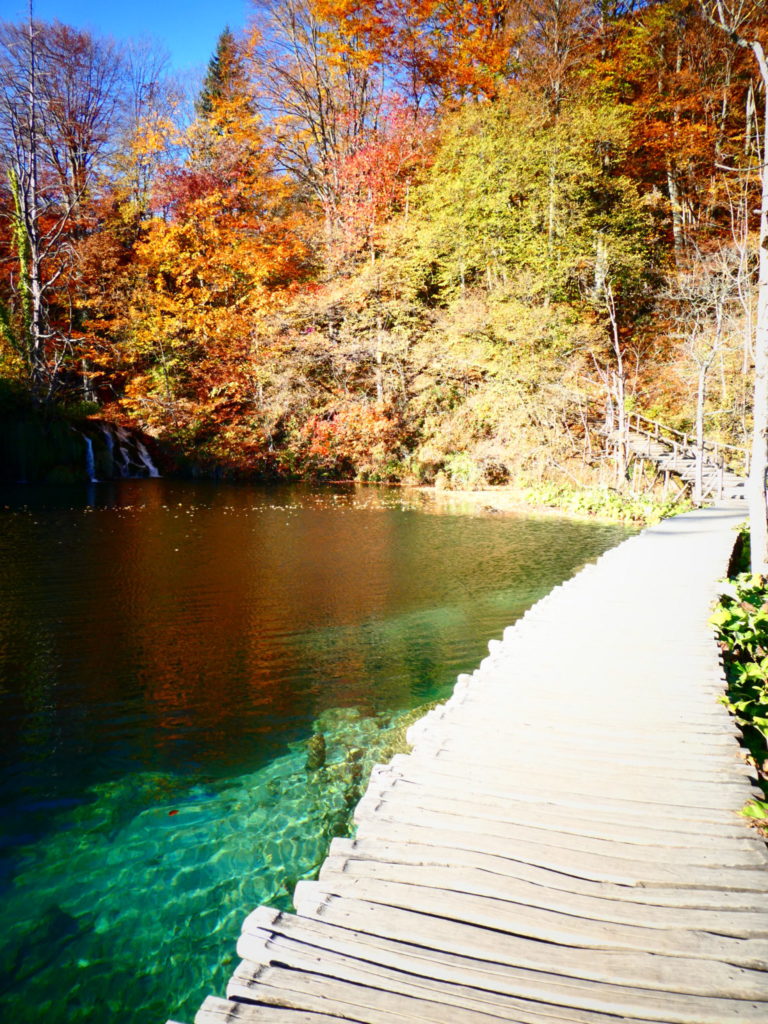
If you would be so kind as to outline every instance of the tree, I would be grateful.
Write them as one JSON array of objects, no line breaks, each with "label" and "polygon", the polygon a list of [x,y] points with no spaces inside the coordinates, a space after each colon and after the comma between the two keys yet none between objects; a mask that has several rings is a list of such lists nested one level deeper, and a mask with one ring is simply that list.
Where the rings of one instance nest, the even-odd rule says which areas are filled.
[{"label": "tree", "polygon": [[252,340],[262,319],[307,271],[310,261],[301,216],[292,200],[292,187],[278,174],[264,140],[249,78],[244,72],[239,49],[225,33],[217,48],[216,74],[210,78],[198,104],[199,114],[189,131],[184,163],[165,167],[154,186],[152,206],[164,214],[147,222],[134,249],[134,284],[129,299],[130,317],[122,332],[124,360],[131,365],[131,378],[123,399],[123,408],[152,428],[187,443],[192,439],[203,448],[220,431],[220,449],[228,447],[224,438],[233,436],[254,404]]},{"label": "tree", "polygon": [[667,198],[667,222],[677,263],[683,267],[689,246],[704,245],[703,237],[712,227],[717,215],[718,192],[713,186],[717,162],[722,160],[724,148],[733,143],[733,118],[743,86],[738,75],[740,63],[728,41],[714,34],[698,8],[680,0],[644,5],[626,24],[619,50],[616,90],[618,98],[632,97],[634,136],[632,172],[650,185],[655,185]]},{"label": "tree", "polygon": [[480,285],[490,292],[524,279],[530,301],[560,301],[581,296],[584,274],[593,275],[599,249],[625,262],[641,256],[649,228],[635,185],[617,170],[627,145],[627,123],[622,112],[598,101],[565,103],[555,118],[533,97],[520,93],[493,104],[470,104],[443,123],[441,142],[424,184],[413,195],[411,232],[420,261],[446,295]]},{"label": "tree", "polygon": [[260,0],[259,17],[250,41],[249,52],[260,105],[265,122],[269,124],[277,163],[302,185],[308,195],[322,204],[329,233],[332,229],[333,210],[339,193],[336,172],[341,162],[358,149],[378,126],[383,96],[383,71],[362,58],[353,47],[339,45],[312,5],[299,0]]},{"label": "tree", "polygon": [[220,36],[215,51],[209,62],[201,90],[195,105],[196,113],[203,118],[210,118],[216,109],[220,108],[222,103],[230,99],[240,91],[244,74],[241,54],[234,36],[227,25]]},{"label": "tree", "polygon": [[38,54],[40,69],[36,85],[40,114],[38,128],[42,135],[46,161],[55,172],[61,192],[68,207],[78,209],[96,184],[96,180],[117,137],[122,112],[123,56],[111,41],[98,39],[87,32],[55,22],[41,27]]},{"label": "tree", "polygon": [[120,207],[121,218],[133,227],[134,241],[140,225],[150,214],[150,199],[157,176],[162,166],[172,162],[174,147],[184,147],[186,141],[179,119],[180,91],[169,75],[169,59],[166,52],[153,43],[143,40],[127,44],[123,51],[125,78],[121,107],[120,130],[110,161],[113,197]]},{"label": "tree", "polygon": [[414,180],[423,166],[430,139],[430,120],[425,116],[412,114],[397,103],[383,116],[379,129],[368,133],[355,150],[334,162],[331,173],[335,184],[332,208],[327,211],[336,228],[333,247],[329,247],[327,256],[329,263],[338,263],[364,251],[372,261],[380,244],[383,225],[396,213],[405,211]]},{"label": "tree", "polygon": [[57,311],[54,299],[70,276],[74,262],[74,242],[83,231],[82,204],[91,188],[110,141],[110,124],[117,105],[119,62],[110,44],[101,44],[88,35],[58,24],[48,25],[33,20],[31,14],[25,25],[0,25],[0,157],[6,173],[11,200],[14,245],[18,269],[13,286],[19,347],[23,350],[33,391],[39,399],[49,396],[57,385],[59,372],[71,340],[71,322],[67,302]]},{"label": "tree", "polygon": [[734,44],[752,52],[763,86],[763,141],[759,177],[761,185],[757,314],[755,329],[755,357],[753,422],[749,492],[752,572],[768,575],[768,505],[766,501],[766,473],[768,469],[768,59],[760,39],[761,15],[765,18],[766,6],[764,0],[749,5],[742,0],[701,0],[703,10],[708,19],[725,33]]},{"label": "tree", "polygon": [[716,357],[720,355],[729,340],[732,321],[738,299],[739,253],[725,246],[710,254],[696,253],[686,270],[678,272],[670,283],[668,297],[686,357],[694,365],[696,372],[696,401],[695,422],[696,444],[696,467],[694,489],[694,501],[700,505],[703,500],[703,468],[705,453],[704,424],[708,374]]},{"label": "tree", "polygon": [[585,62],[598,27],[595,10],[583,0],[517,0],[512,4],[508,19],[516,33],[519,72],[525,79],[540,86],[547,98],[553,113],[559,110],[567,83],[576,70]]},{"label": "tree", "polygon": [[333,26],[333,31],[350,45],[360,58],[383,65],[387,72],[387,79],[398,86],[404,99],[416,110],[428,103],[436,105],[472,97],[494,98],[500,94],[511,68],[517,62],[513,51],[520,37],[510,25],[510,12],[514,5],[508,0],[378,0],[363,4],[353,0],[311,0],[314,9]]}]

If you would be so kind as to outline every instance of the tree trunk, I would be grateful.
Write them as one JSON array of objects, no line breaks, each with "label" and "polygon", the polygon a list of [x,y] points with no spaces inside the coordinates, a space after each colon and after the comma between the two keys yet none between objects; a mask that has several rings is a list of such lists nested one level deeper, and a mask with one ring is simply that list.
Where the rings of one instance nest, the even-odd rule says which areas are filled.
[{"label": "tree trunk", "polygon": [[616,478],[617,486],[622,490],[626,481],[627,465],[627,421],[625,405],[625,379],[622,366],[614,375],[614,387],[617,409],[617,431]]},{"label": "tree trunk", "polygon": [[713,7],[705,0],[701,0],[705,15],[728,35],[733,43],[751,51],[757,62],[763,85],[763,139],[762,154],[758,155],[761,181],[761,201],[759,235],[758,303],[755,337],[755,368],[753,410],[753,427],[748,488],[751,544],[751,567],[754,574],[768,575],[768,508],[766,504],[766,470],[768,466],[768,63],[763,46],[758,39],[748,39],[740,33],[743,14],[739,7],[732,8],[721,0]]},{"label": "tree trunk", "polygon": [[768,575],[768,513],[765,488],[768,457],[768,165],[766,161],[766,148],[768,144],[768,68],[761,46],[759,55],[766,93],[764,119],[764,131],[760,233],[757,318],[755,338],[755,366],[751,468],[749,480],[749,500],[751,543],[751,566],[753,572]]},{"label": "tree trunk", "polygon": [[44,334],[44,303],[41,267],[41,243],[39,225],[38,192],[38,139],[36,110],[37,68],[35,37],[35,28],[32,15],[32,4],[30,0],[28,34],[28,134],[27,138],[29,175],[27,185],[22,192],[22,201],[28,244],[29,295],[30,299],[29,348],[33,391],[40,398],[44,387],[45,367]]},{"label": "tree trunk", "polygon": [[699,366],[698,375],[697,398],[695,423],[696,439],[695,464],[694,503],[699,507],[703,502],[703,473],[704,451],[704,410],[706,394],[706,382],[707,368]]},{"label": "tree trunk", "polygon": [[683,210],[677,180],[676,173],[670,164],[667,168],[667,180],[672,221],[674,250],[676,263],[680,264],[684,252],[685,242]]},{"label": "tree trunk", "polygon": [[761,196],[757,319],[755,337],[755,366],[751,468],[748,486],[751,542],[751,567],[753,572],[768,576],[768,510],[766,506],[766,472],[768,460],[768,161],[768,63],[761,44],[755,41],[750,44],[759,66],[764,87],[763,139],[761,175]]}]

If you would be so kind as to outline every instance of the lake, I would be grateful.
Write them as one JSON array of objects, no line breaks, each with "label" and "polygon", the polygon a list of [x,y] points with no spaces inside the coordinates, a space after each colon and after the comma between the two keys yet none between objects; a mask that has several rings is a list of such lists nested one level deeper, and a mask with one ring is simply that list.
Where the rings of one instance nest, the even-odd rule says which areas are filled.
[{"label": "lake", "polygon": [[[400,741],[398,726],[414,708],[449,695],[457,673],[475,668],[489,641],[564,578],[629,534],[621,527],[534,516],[442,512],[431,498],[392,489],[346,486],[240,486],[157,479],[54,489],[6,488],[0,492],[0,782],[2,826],[0,861],[0,1020],[46,1019],[46,1024],[89,1024],[115,1015],[124,1024],[162,1024],[169,1017],[190,1021],[205,994],[224,991],[242,919],[262,901],[288,908],[296,880],[313,875],[333,835],[342,834],[375,759],[388,759]],[[326,766],[307,770],[307,739],[319,731],[326,737]]]}]

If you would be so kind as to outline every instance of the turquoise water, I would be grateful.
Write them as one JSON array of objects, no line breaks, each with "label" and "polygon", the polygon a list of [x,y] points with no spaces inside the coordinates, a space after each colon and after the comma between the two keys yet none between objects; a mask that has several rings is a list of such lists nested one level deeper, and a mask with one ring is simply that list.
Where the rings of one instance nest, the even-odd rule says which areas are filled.
[{"label": "turquoise water", "polygon": [[[457,673],[474,667],[490,639],[559,581],[626,535],[622,528],[516,516],[435,514],[429,499],[407,498],[401,492],[360,488],[261,488],[146,480],[45,492],[27,488],[0,492],[0,792],[3,810],[0,867],[0,1017],[7,1022],[44,1018],[48,1024],[91,1022],[116,1014],[126,1024],[190,1020],[207,992],[223,992],[244,915],[263,901],[287,907],[297,878],[312,876],[335,834],[343,834],[373,762],[391,757],[404,714],[448,694]],[[319,730],[327,739],[326,767],[307,771],[307,738]]]}]

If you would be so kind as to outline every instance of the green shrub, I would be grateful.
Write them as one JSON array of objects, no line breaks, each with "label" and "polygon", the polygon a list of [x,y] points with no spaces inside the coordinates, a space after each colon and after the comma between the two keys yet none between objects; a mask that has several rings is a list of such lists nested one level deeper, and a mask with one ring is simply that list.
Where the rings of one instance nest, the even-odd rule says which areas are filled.
[{"label": "green shrub", "polygon": [[[710,620],[715,629],[724,657],[725,672],[728,685],[727,692],[720,700],[734,716],[742,729],[744,744],[748,749],[762,780],[763,789],[768,791],[763,771],[768,755],[768,580],[764,577],[741,571],[724,584],[721,598]],[[753,800],[743,812],[749,817],[760,820],[768,820],[768,803]]]},{"label": "green shrub", "polygon": [[544,483],[526,490],[525,495],[530,502],[579,514],[644,525],[650,525],[670,516],[690,510],[693,506],[687,501],[661,500],[648,496],[627,496],[608,488],[578,488],[565,485]]}]

